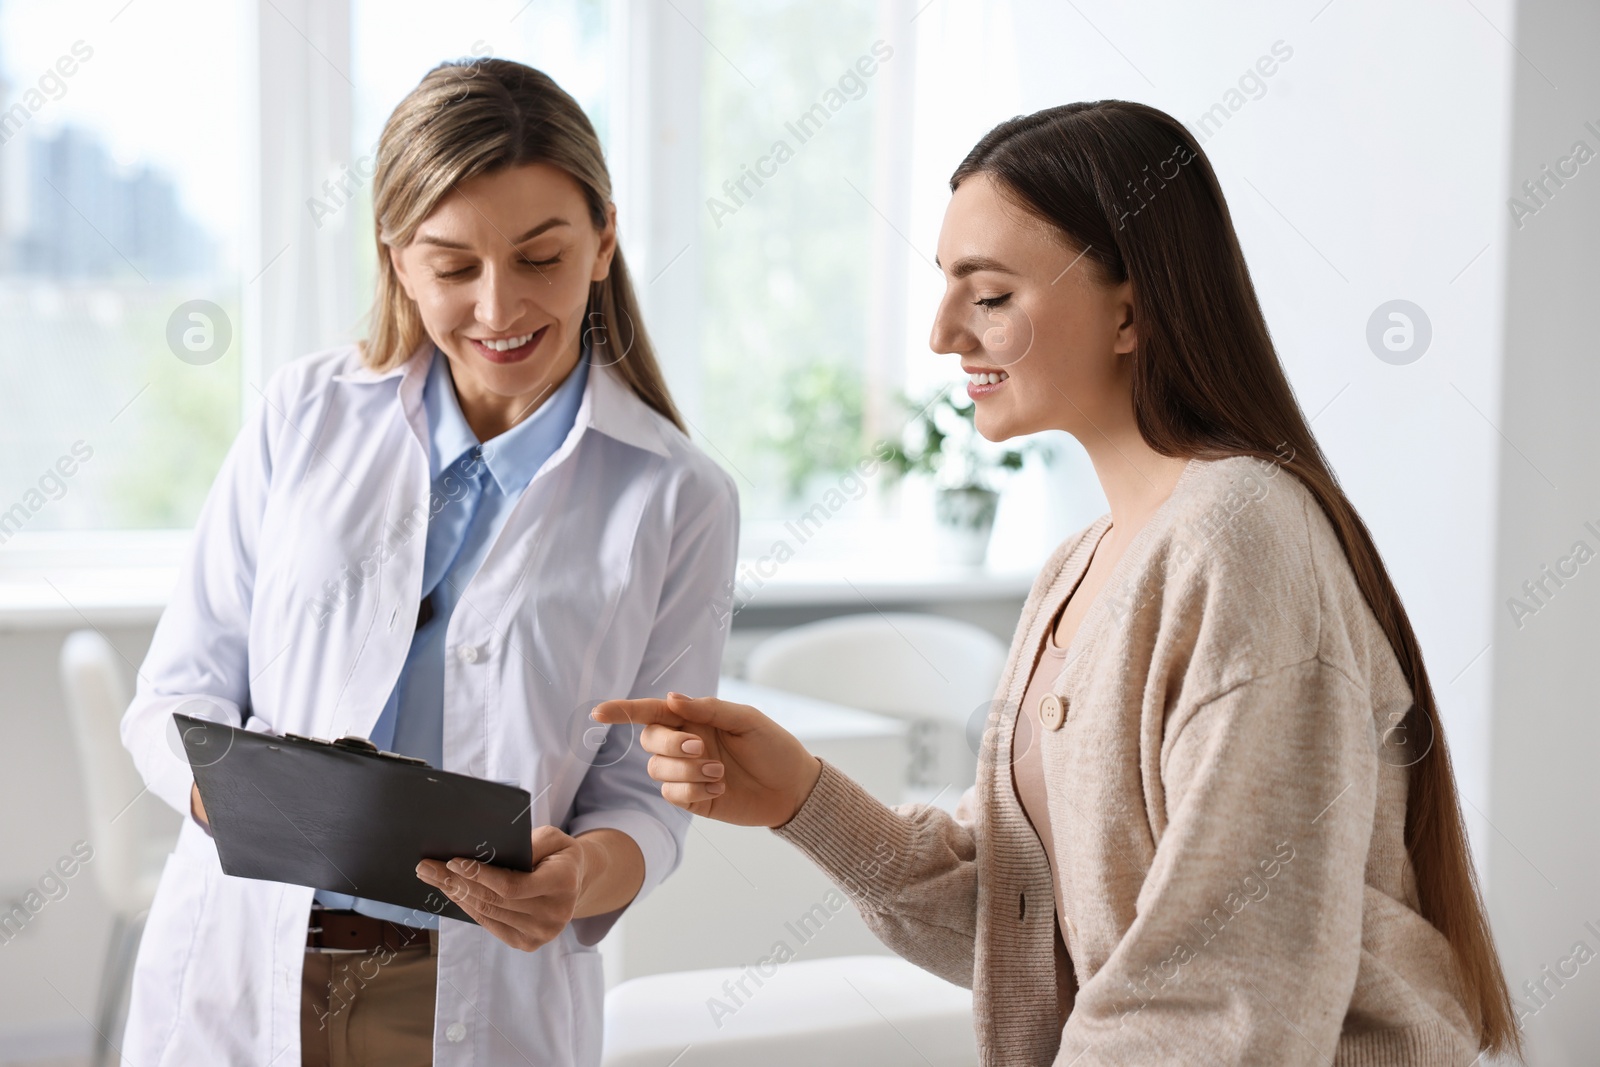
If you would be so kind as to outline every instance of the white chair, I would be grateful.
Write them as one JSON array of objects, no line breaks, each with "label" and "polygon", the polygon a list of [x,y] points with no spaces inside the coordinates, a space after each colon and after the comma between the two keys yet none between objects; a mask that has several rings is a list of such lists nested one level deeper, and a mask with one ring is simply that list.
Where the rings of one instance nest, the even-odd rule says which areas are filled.
[{"label": "white chair", "polygon": [[133,965],[143,927],[165,859],[175,845],[180,818],[154,797],[142,796],[145,786],[120,738],[120,722],[132,699],[123,659],[98,631],[84,630],[71,633],[63,644],[60,661],[61,682],[78,752],[95,857],[89,865],[101,895],[113,912],[114,922],[97,997],[94,1066],[108,1063],[125,1021]]},{"label": "white chair", "polygon": [[991,713],[991,705],[1008,650],[994,635],[970,623],[932,614],[874,613],[840,616],[786,630],[757,645],[747,658],[746,673],[752,682],[898,718],[909,723],[906,801],[934,802],[950,810],[975,780],[978,750]]},{"label": "white chair", "polygon": [[742,968],[722,968],[646,976],[618,984],[606,996],[604,1067],[811,1067],[974,1067],[979,1063],[971,1015],[972,993],[895,956],[847,956],[812,960],[760,961]]}]

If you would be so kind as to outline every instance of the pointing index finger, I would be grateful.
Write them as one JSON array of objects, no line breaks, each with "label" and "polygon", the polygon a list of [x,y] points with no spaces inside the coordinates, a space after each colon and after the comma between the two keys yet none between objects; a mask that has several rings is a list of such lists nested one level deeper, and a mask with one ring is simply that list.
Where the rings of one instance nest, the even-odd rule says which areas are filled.
[{"label": "pointing index finger", "polygon": [[675,728],[683,726],[685,721],[669,709],[667,701],[655,698],[621,699],[605,701],[596,706],[590,713],[591,719],[605,724],[633,724],[642,725],[659,724]]},{"label": "pointing index finger", "polygon": [[632,707],[643,706],[651,708],[664,704],[665,710],[659,717],[642,719],[637,716],[627,721],[643,721],[678,728],[687,724],[710,727],[731,734],[741,735],[760,730],[771,724],[758,709],[712,697],[690,697],[670,693],[666,701],[646,700],[608,702]]}]

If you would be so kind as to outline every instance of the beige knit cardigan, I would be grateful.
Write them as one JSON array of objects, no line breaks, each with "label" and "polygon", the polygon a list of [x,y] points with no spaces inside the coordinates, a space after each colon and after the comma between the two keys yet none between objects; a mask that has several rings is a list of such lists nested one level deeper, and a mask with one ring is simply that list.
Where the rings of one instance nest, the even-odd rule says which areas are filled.
[{"label": "beige knit cardigan", "polygon": [[[1077,581],[1110,515],[1064,541],[1047,562],[1025,603],[981,748],[977,781],[951,814],[931,804],[884,805],[826,761],[815,789],[791,821],[776,829],[847,891],[878,938],[903,957],[974,992],[975,1033],[984,1065],[1205,1064],[1468,1065],[1476,1058],[1476,1017],[1458,997],[1454,955],[1441,933],[1419,915],[1414,875],[1402,842],[1409,762],[1429,757],[1427,743],[1390,728],[1413,703],[1394,652],[1358,587],[1332,526],[1304,484],[1273,462],[1234,457],[1189,461],[1170,497],[1137,533],[1077,629],[1067,664],[1051,687],[1068,709],[1060,729],[1038,728],[1063,898],[1069,973],[1057,975],[1052,871],[1000,755],[1010,752],[1015,719],[1053,604]],[[1057,980],[1071,983],[1076,997],[1063,1028],[1057,1009]]]}]

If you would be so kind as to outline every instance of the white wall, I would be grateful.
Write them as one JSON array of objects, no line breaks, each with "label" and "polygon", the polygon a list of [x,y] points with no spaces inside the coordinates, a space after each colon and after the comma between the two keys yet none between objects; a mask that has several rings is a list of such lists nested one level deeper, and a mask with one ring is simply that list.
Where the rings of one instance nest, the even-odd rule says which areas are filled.
[{"label": "white wall", "polygon": [[[1600,1056],[1600,963],[1573,960],[1576,942],[1600,954],[1600,859],[1593,820],[1600,809],[1600,721],[1595,714],[1600,685],[1600,561],[1600,363],[1596,359],[1595,301],[1600,291],[1600,119],[1600,6],[1580,0],[1527,0],[1518,7],[1509,184],[1521,200],[1534,205],[1518,188],[1585,141],[1592,159],[1561,187],[1549,182],[1546,204],[1516,227],[1502,197],[1500,234],[1506,265],[1502,402],[1495,416],[1502,432],[1497,461],[1500,494],[1494,565],[1493,695],[1490,864],[1491,910],[1514,995],[1523,1003],[1532,1064],[1542,1067],[1576,1067]],[[1576,576],[1547,584],[1542,608],[1521,589],[1574,550],[1575,541],[1587,543],[1589,563],[1566,565]],[[1539,609],[1517,622],[1507,603],[1513,597]],[[1523,984],[1543,980],[1545,992],[1533,998]]]}]

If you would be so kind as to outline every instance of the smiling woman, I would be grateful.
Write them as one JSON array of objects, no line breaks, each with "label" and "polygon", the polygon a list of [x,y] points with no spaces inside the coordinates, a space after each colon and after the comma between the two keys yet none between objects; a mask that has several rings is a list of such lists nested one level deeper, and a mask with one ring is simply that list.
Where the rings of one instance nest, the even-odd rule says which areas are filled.
[{"label": "smiling woman", "polygon": [[[136,1062],[297,1062],[281,1021],[299,1014],[299,1063],[599,1063],[603,980],[595,946],[630,904],[645,896],[679,864],[688,820],[658,793],[632,729],[595,731],[586,712],[604,697],[714,688],[725,638],[739,508],[733,481],[689,441],[652,354],[618,245],[616,213],[597,135],[576,102],[541,71],[490,58],[439,65],[396,107],[379,141],[373,188],[378,280],[370,338],[291,361],[266,384],[265,401],[230,452],[196,528],[189,563],[156,632],[122,734],[152,792],[190,814],[152,905],[136,975],[123,1051]],[[428,903],[420,909],[358,895],[364,887],[335,877],[313,887],[224,877],[191,772],[164,741],[172,710],[200,706],[234,726],[315,737],[354,735],[444,770],[514,783],[529,791],[533,871],[517,871],[446,854],[408,855]],[[337,995],[327,951],[398,954]],[[382,829],[331,799],[322,817],[366,836]],[[438,915],[452,899],[472,922]],[[217,991],[247,1011],[216,1011]]]}]

